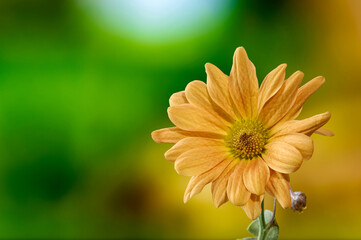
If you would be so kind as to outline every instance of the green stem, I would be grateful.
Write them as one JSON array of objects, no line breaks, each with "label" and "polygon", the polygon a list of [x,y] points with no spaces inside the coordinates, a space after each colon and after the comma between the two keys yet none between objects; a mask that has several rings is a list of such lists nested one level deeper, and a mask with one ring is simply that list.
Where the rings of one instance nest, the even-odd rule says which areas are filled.
[{"label": "green stem", "polygon": [[259,231],[258,240],[264,240],[266,235],[266,231],[265,230],[266,226],[264,214],[264,201],[262,201],[261,206],[261,213],[259,217],[258,216],[259,220]]}]

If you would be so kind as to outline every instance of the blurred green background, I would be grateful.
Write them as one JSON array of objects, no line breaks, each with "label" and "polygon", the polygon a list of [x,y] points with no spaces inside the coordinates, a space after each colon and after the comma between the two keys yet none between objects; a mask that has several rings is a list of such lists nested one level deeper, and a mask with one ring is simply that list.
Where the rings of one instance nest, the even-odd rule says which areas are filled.
[{"label": "blurred green background", "polygon": [[[336,135],[333,139],[314,135],[315,155],[299,171],[291,176],[293,190],[306,192],[308,199],[308,209],[301,215],[279,208],[277,215],[282,239],[332,239],[361,238],[361,149],[359,145],[361,114],[361,1],[327,0],[292,1],[172,0],[135,0],[129,1],[99,0],[1,0],[0,8],[0,238],[75,238],[232,239],[247,236],[246,228],[250,221],[241,209],[228,203],[218,209],[213,206],[209,186],[187,204],[183,204],[183,195],[188,179],[177,175],[171,163],[165,160],[163,154],[171,145],[154,143],[150,136],[151,131],[172,125],[167,117],[166,110],[170,94],[184,89],[187,83],[196,79],[206,81],[204,63],[211,62],[228,74],[231,68],[233,51],[239,46],[244,46],[256,67],[259,80],[280,63],[288,63],[287,76],[299,69],[305,73],[305,82],[318,75],[326,76],[326,84],[307,102],[301,117],[306,117],[329,110],[333,115],[326,127],[332,129]],[[272,199],[267,197],[266,206],[271,209]]]}]

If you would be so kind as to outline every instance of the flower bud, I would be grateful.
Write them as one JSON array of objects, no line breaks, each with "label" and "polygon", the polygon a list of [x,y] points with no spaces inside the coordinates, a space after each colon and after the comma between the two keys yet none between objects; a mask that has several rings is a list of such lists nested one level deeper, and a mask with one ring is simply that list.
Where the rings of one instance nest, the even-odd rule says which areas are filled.
[{"label": "flower bud", "polygon": [[300,212],[302,213],[306,208],[306,195],[302,192],[293,192],[291,189],[291,209],[295,211]]}]

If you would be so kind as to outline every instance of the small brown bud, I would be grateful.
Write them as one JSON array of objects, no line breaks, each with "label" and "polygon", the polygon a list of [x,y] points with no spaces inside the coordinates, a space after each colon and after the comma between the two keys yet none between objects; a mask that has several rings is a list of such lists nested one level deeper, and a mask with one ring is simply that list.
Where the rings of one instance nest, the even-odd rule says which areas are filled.
[{"label": "small brown bud", "polygon": [[291,209],[295,211],[300,212],[302,213],[306,208],[306,195],[302,192],[292,192],[292,189],[291,191]]}]

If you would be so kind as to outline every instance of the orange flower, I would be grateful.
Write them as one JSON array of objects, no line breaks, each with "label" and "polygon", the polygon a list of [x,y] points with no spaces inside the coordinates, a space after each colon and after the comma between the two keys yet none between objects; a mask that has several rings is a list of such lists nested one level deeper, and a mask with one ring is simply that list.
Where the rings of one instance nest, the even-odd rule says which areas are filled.
[{"label": "orange flower", "polygon": [[311,158],[314,149],[313,142],[310,137],[314,132],[329,136],[333,135],[331,131],[326,129],[320,129],[330,118],[330,113],[326,112],[303,120],[294,120],[300,113],[303,105],[309,96],[315,92],[325,81],[323,77],[316,77],[299,88],[304,73],[297,71],[285,80],[285,74],[286,64],[282,64],[268,74],[259,88],[254,65],[249,59],[243,47],[236,49],[230,76],[226,75],[214,65],[206,63],[207,84],[201,81],[192,81],[186,87],[185,91],[174,93],[170,98],[168,112],[169,117],[176,127],[167,128],[154,131],[152,135],[154,141],[161,143],[174,143],[175,145],[165,153],[165,159],[175,162],[175,169],[179,175],[192,176],[185,192],[184,201],[187,202],[191,197],[200,192],[207,184],[212,183],[212,193],[215,206],[218,207],[229,200],[233,204],[242,207],[249,218],[254,219],[261,214],[261,202],[266,192],[275,197],[284,209],[291,207],[289,175],[299,169],[303,162]]}]

